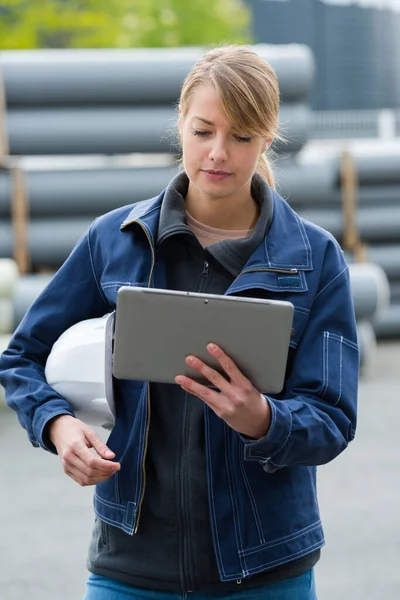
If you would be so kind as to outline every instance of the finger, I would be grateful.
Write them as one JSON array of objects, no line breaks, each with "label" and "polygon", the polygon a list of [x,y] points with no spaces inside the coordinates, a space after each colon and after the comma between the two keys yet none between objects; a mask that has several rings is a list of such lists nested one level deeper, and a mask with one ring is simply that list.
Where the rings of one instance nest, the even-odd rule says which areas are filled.
[{"label": "finger", "polygon": [[92,460],[88,462],[84,461],[79,454],[75,454],[66,461],[69,467],[73,467],[78,469],[84,474],[88,476],[98,476],[111,475],[120,469],[120,463],[114,462],[97,457],[92,453],[90,452]]},{"label": "finger", "polygon": [[[81,441],[77,441],[65,452],[63,457],[66,462],[71,465],[78,464],[83,471],[88,472],[88,470],[97,470],[103,473],[111,473],[119,469],[120,464],[102,458],[94,453],[87,447],[85,443]],[[83,466],[79,464],[83,463]]]},{"label": "finger", "polygon": [[232,390],[232,384],[222,375],[217,371],[196,357],[191,355],[186,358],[185,362],[190,366],[194,368],[204,376],[211,384],[222,392],[228,395]]},{"label": "finger", "polygon": [[207,346],[207,351],[215,358],[216,358],[226,374],[227,374],[231,382],[237,385],[242,388],[246,388],[249,387],[250,382],[243,374],[239,369],[235,363],[220,347],[210,342]]},{"label": "finger", "polygon": [[221,393],[214,392],[207,387],[199,385],[197,382],[189,379],[189,382],[181,386],[183,390],[196,396],[201,400],[220,418],[229,423],[234,411],[234,404],[229,401],[228,397]]},{"label": "finger", "polygon": [[101,456],[106,459],[110,459],[114,457],[115,453],[107,447],[107,446],[95,432],[88,428],[85,432],[85,436],[91,445],[97,453]]},{"label": "finger", "polygon": [[81,472],[80,470],[74,467],[69,468],[65,469],[65,473],[72,479],[77,483],[82,486],[86,486],[95,485],[110,478],[111,474],[95,475],[91,476]]},{"label": "finger", "polygon": [[213,390],[185,376],[178,375],[175,380],[182,388],[185,391],[196,396],[206,403],[210,408],[216,412],[222,409],[226,401],[225,397],[220,393]]}]

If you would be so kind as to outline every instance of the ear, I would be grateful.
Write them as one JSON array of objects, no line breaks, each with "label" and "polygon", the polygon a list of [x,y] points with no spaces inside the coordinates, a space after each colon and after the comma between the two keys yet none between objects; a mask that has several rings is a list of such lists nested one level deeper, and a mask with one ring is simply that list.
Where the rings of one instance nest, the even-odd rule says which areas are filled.
[{"label": "ear", "polygon": [[178,123],[177,121],[180,137],[182,137],[182,132],[183,120],[182,109],[180,104],[178,107]]},{"label": "ear", "polygon": [[265,152],[271,145],[273,141],[273,139],[271,138],[265,138],[264,141],[263,148],[263,152]]}]

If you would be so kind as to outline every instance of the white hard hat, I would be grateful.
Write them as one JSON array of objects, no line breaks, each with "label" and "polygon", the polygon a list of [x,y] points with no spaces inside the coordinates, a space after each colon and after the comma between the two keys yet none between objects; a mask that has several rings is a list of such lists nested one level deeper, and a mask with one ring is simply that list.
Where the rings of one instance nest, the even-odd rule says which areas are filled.
[{"label": "white hard hat", "polygon": [[46,363],[45,372],[47,383],[66,399],[71,405],[76,416],[87,424],[112,429],[115,419],[115,407],[112,384],[112,341],[114,322],[114,313],[110,313],[101,318],[90,319],[77,323],[65,331],[54,344]]}]

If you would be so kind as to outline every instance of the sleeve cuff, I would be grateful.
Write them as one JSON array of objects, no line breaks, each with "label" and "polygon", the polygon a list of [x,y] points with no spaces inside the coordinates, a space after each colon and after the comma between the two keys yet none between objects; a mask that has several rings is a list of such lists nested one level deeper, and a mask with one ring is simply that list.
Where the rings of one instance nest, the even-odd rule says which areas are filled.
[{"label": "sleeve cuff", "polygon": [[288,441],[290,437],[292,429],[292,415],[289,407],[283,400],[276,400],[264,395],[270,406],[271,410],[271,422],[268,431],[264,437],[258,440],[252,440],[240,434],[239,434],[244,444],[244,456],[245,460],[262,462],[263,463],[281,451]]},{"label": "sleeve cuff", "polygon": [[39,408],[37,409],[33,423],[33,429],[38,445],[47,451],[53,454],[57,454],[55,447],[50,440],[47,434],[47,430],[46,426],[50,420],[57,416],[68,415],[75,417],[75,414],[68,403],[59,399],[55,399],[54,401],[48,401]]}]

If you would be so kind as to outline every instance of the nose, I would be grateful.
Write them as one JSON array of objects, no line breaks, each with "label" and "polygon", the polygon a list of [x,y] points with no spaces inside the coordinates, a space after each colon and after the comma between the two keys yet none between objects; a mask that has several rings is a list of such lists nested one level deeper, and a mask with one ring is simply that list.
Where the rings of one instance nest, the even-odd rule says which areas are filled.
[{"label": "nose", "polygon": [[209,153],[209,157],[212,162],[219,163],[226,162],[228,158],[228,154],[227,150],[226,141],[221,138],[217,136],[212,140],[212,144]]}]

